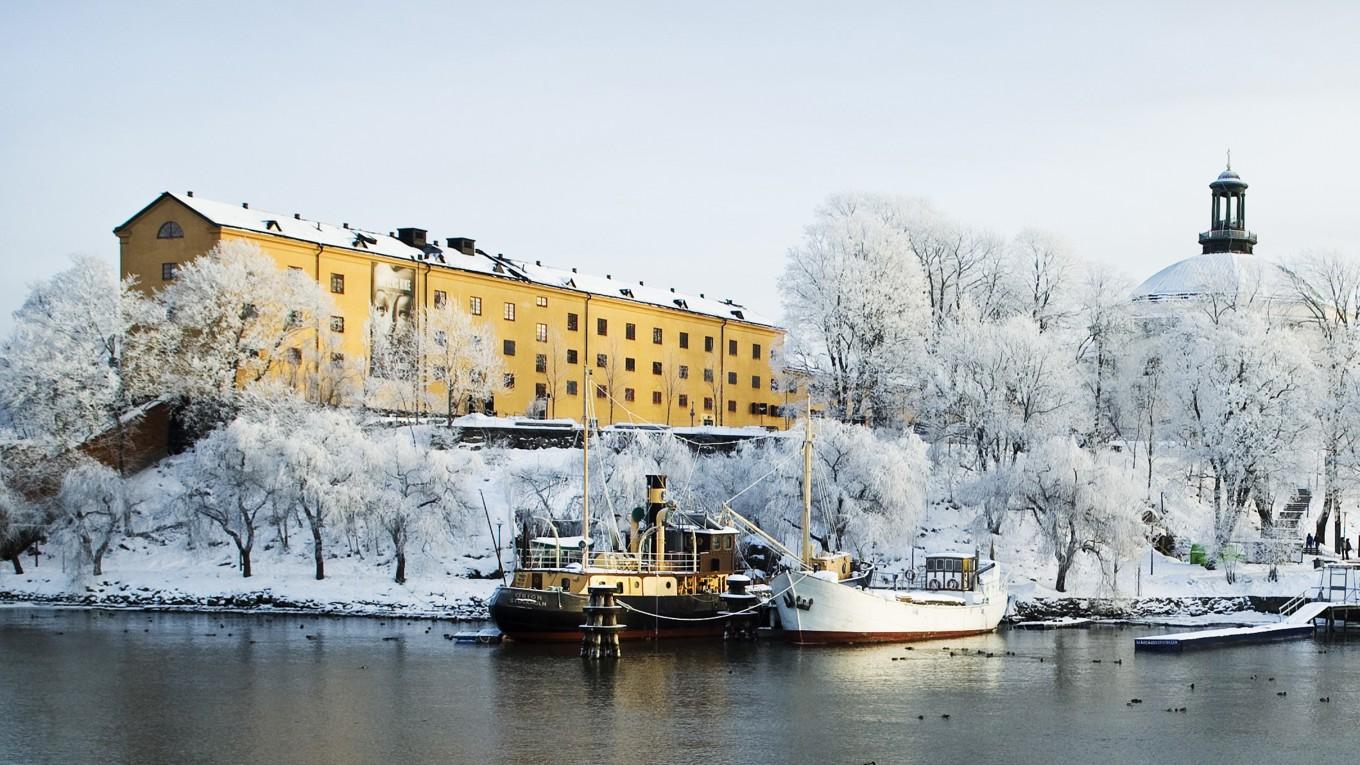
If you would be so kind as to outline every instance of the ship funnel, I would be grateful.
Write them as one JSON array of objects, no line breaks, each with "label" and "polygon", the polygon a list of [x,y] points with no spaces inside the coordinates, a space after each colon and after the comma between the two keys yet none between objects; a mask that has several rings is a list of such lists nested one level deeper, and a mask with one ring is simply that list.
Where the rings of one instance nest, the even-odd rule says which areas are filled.
[{"label": "ship funnel", "polygon": [[663,510],[667,503],[666,496],[667,476],[663,474],[652,474],[646,476],[647,486],[647,519],[650,525],[658,525],[657,515],[659,511]]},{"label": "ship funnel", "polygon": [[628,548],[630,553],[635,554],[639,551],[640,543],[640,524],[647,512],[641,507],[636,507],[631,511],[630,518],[629,537]]}]

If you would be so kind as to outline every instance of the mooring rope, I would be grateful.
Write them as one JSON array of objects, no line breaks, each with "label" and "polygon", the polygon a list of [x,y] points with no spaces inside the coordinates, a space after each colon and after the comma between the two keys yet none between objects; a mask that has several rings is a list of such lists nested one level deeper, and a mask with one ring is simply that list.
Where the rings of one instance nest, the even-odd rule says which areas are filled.
[{"label": "mooring rope", "polygon": [[732,612],[728,612],[718,616],[710,617],[676,617],[647,612],[629,605],[621,600],[616,601],[619,606],[644,616],[672,621],[689,622],[703,622],[720,620],[753,611],[761,607],[769,600],[775,599],[792,590],[797,583],[810,574],[804,573],[795,581],[791,581],[788,587],[773,595],[768,599],[741,610]]}]

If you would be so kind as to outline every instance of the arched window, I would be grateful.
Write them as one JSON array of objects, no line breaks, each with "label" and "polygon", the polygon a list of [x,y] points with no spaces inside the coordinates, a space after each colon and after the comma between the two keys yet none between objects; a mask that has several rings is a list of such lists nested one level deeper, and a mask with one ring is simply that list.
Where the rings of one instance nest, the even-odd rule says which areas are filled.
[{"label": "arched window", "polygon": [[178,223],[174,221],[167,221],[160,226],[157,235],[157,239],[166,239],[183,238],[184,234],[182,229]]}]

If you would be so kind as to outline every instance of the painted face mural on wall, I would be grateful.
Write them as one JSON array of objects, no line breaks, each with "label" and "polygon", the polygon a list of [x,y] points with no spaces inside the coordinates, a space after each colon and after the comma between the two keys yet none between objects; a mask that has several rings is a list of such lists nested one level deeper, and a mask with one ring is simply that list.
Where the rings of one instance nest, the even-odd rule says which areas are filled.
[{"label": "painted face mural on wall", "polygon": [[414,295],[415,269],[376,262],[373,266],[373,288],[372,303],[378,317],[379,324],[378,331],[392,332],[399,328],[408,327],[412,318]]}]

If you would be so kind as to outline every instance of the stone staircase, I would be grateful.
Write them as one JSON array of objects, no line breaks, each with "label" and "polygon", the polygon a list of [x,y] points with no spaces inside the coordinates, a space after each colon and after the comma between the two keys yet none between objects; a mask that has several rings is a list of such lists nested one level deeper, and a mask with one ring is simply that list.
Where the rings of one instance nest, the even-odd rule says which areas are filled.
[{"label": "stone staircase", "polygon": [[1309,510],[1312,496],[1311,490],[1306,488],[1298,488],[1283,509],[1277,514],[1274,525],[1277,536],[1284,537],[1297,536],[1302,520],[1307,514]]}]

